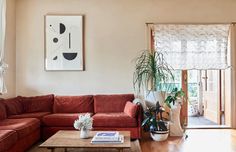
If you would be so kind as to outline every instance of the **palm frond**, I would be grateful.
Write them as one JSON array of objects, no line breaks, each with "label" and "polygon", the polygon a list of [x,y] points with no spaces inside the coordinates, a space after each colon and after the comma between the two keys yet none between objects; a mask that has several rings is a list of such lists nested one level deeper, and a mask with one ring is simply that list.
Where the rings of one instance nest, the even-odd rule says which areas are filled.
[{"label": "palm frond", "polygon": [[174,79],[174,77],[171,71],[172,69],[166,62],[162,53],[158,52],[151,53],[149,50],[145,50],[141,52],[141,53],[135,60],[135,71],[133,75],[133,84],[135,91],[137,88],[139,93],[142,89],[148,90],[148,84],[151,84],[151,89],[153,90],[157,90],[157,86],[161,83],[164,82],[164,83],[170,79]]}]

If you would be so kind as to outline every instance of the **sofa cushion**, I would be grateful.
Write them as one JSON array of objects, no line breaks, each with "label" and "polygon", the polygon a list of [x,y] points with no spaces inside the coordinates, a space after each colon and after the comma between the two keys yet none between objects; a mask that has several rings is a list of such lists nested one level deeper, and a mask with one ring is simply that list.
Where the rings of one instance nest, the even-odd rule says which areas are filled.
[{"label": "sofa cushion", "polygon": [[0,121],[0,130],[12,130],[16,131],[19,139],[20,139],[30,134],[36,130],[40,127],[40,123],[38,119],[34,118],[24,118],[20,119],[7,119]]},{"label": "sofa cushion", "polygon": [[126,103],[124,110],[124,114],[125,113],[131,117],[135,118],[137,113],[138,106],[134,104],[129,101]]},{"label": "sofa cushion", "polygon": [[33,113],[25,113],[18,115],[12,115],[7,118],[11,119],[15,119],[28,118],[36,118],[42,120],[43,117],[51,113],[49,112],[37,112]]},{"label": "sofa cushion", "polygon": [[7,118],[7,114],[5,105],[2,100],[1,102],[0,100],[0,120],[6,119]]},{"label": "sofa cushion", "polygon": [[20,96],[17,98],[19,98],[21,103],[23,107],[23,109],[25,113],[40,112],[50,112],[52,111],[52,107],[54,99],[54,95],[52,94],[48,95],[40,96],[28,97],[24,97]]},{"label": "sofa cushion", "polygon": [[86,113],[78,113],[80,114],[76,113],[57,113],[55,114],[51,114],[43,117],[42,122],[43,120],[43,124],[44,126],[57,127],[73,127],[74,122],[77,118],[78,120],[79,115],[84,114]]},{"label": "sofa cushion", "polygon": [[6,151],[12,147],[17,141],[17,133],[15,131],[11,130],[0,130],[0,152],[2,152]]},{"label": "sofa cushion", "polygon": [[121,94],[117,95],[95,95],[94,98],[94,111],[95,113],[118,112],[123,112],[124,110],[125,105],[127,101],[133,101],[134,97],[134,95],[132,94]]},{"label": "sofa cushion", "polygon": [[136,118],[133,118],[122,112],[118,112],[120,113],[97,113],[92,117],[93,119],[93,126],[96,127],[135,127],[137,126],[137,122]]},{"label": "sofa cushion", "polygon": [[10,115],[14,115],[21,114],[23,112],[23,108],[21,102],[20,104],[20,100],[19,97],[15,97],[17,98],[13,98],[5,99],[4,102],[6,106],[7,113],[8,117]]},{"label": "sofa cushion", "polygon": [[93,96],[89,95],[85,95],[87,96],[55,96],[54,106],[53,107],[54,113],[87,113],[85,112],[93,113]]}]

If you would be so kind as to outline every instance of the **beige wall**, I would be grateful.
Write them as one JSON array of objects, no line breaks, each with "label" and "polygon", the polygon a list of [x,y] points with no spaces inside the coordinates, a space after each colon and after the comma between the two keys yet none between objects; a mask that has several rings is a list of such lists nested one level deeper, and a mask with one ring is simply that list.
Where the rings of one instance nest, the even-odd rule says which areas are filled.
[{"label": "beige wall", "polygon": [[[203,23],[212,22],[227,22],[236,21],[236,0],[154,0],[17,0],[16,5],[16,80],[16,94],[25,95],[31,95],[52,93],[59,94],[84,94],[107,93],[124,93],[133,92],[132,83],[132,75],[135,65],[131,62],[138,52],[146,47],[145,28],[145,22],[174,22],[178,23],[189,22]],[[48,72],[44,71],[44,15],[48,13],[79,14],[85,14],[85,61],[86,71],[82,72]]]},{"label": "beige wall", "polygon": [[7,20],[6,37],[5,56],[5,61],[8,65],[9,66],[5,75],[6,85],[7,85],[8,93],[3,96],[4,97],[14,97],[16,92],[15,93],[16,85],[16,66],[15,68],[16,60],[16,55],[15,50],[16,50],[15,29],[15,7],[15,0],[7,0]]}]

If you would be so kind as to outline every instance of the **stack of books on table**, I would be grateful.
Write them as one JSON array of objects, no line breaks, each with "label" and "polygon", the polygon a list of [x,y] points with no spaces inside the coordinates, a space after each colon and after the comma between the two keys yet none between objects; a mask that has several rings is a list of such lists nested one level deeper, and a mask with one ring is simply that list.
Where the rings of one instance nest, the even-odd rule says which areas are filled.
[{"label": "stack of books on table", "polygon": [[97,132],[96,134],[91,141],[92,144],[114,144],[118,143],[116,144],[124,143],[124,136],[119,134],[119,132],[115,131],[100,131],[102,132]]}]

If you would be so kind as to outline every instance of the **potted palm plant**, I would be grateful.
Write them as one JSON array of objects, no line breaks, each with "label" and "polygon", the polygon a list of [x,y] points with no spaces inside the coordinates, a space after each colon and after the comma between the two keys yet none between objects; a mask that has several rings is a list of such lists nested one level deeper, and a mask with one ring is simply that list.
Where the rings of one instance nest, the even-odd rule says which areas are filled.
[{"label": "potted palm plant", "polygon": [[150,106],[154,106],[157,101],[161,104],[165,103],[164,102],[164,95],[161,90],[165,90],[166,85],[165,82],[171,79],[171,80],[175,79],[171,71],[172,69],[165,61],[162,53],[154,51],[145,50],[141,52],[141,54],[136,58],[135,63],[135,70],[133,80],[134,90],[138,90],[139,94],[142,89],[145,93],[145,95],[144,96]]},{"label": "potted palm plant", "polygon": [[172,69],[165,61],[162,53],[156,51],[152,52],[148,50],[144,50],[135,60],[135,69],[133,81],[134,88],[139,92],[143,91],[145,92],[144,97],[147,102],[147,106],[149,107],[145,113],[145,118],[142,125],[146,131],[150,131],[151,136],[154,140],[159,141],[165,140],[168,136],[169,132],[168,126],[166,122],[163,118],[162,113],[166,110],[163,108],[165,95],[162,91],[167,87],[166,81],[170,80],[174,80],[174,77],[171,71]]}]

